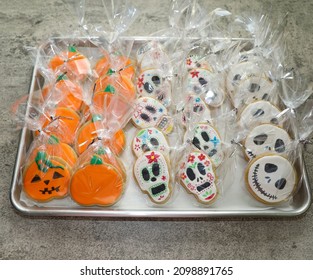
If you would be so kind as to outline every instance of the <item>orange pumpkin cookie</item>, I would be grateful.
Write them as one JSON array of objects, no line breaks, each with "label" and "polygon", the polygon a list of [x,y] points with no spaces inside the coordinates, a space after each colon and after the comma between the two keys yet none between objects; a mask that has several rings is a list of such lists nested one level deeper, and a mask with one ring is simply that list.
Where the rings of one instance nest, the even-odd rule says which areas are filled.
[{"label": "orange pumpkin cookie", "polygon": [[[101,129],[102,124],[101,123],[102,119],[100,115],[93,115],[91,120],[84,124],[79,130],[77,134],[76,145],[76,150],[78,154],[82,154],[88,147],[88,146],[98,138],[97,130]],[[110,147],[115,154],[117,155],[121,153],[125,145],[126,139],[123,130],[118,130],[115,134],[113,138],[110,143]],[[105,142],[104,142],[103,144],[109,144]]]},{"label": "orange pumpkin cookie", "polygon": [[83,55],[77,51],[76,47],[74,46],[69,46],[67,52],[63,52],[59,55],[54,56],[50,61],[49,63],[49,67],[55,72],[63,71],[61,72],[67,71],[72,78],[76,79],[81,80],[85,79],[87,75],[91,73],[91,68],[89,60]]},{"label": "orange pumpkin cookie", "polygon": [[[61,142],[68,144],[73,144],[75,139],[75,135],[80,123],[80,117],[74,110],[67,108],[59,107],[55,109],[54,117],[52,116],[44,122],[42,129],[48,134],[52,134],[56,136]],[[39,131],[35,131],[35,136],[39,135]]]},{"label": "orange pumpkin cookie", "polygon": [[72,177],[70,184],[70,194],[73,200],[79,204],[86,206],[98,205],[101,206],[109,206],[115,204],[121,197],[124,191],[124,179],[115,167],[106,163],[97,155],[93,155],[89,163],[85,163],[82,167],[78,168]]},{"label": "orange pumpkin cookie", "polygon": [[56,136],[52,135],[49,138],[47,143],[39,145],[40,146],[34,147],[34,148],[30,156],[30,161],[35,159],[36,155],[41,151],[41,152],[45,152],[50,156],[61,158],[71,167],[73,167],[77,160],[77,155],[73,148],[67,144],[65,143],[60,142],[58,138]]},{"label": "orange pumpkin cookie", "polygon": [[58,107],[65,107],[70,108],[76,111],[79,111],[82,105],[83,93],[82,88],[76,83],[68,79],[68,77],[65,73],[61,75],[59,75],[54,86],[49,85],[45,86],[42,90],[42,96],[45,101],[48,98],[55,101]]},{"label": "orange pumpkin cookie", "polygon": [[23,188],[26,194],[33,199],[42,202],[46,202],[55,198],[61,198],[65,197],[68,193],[68,188],[71,176],[70,168],[68,166],[63,160],[57,157],[49,157],[46,152],[39,151],[36,155],[35,159],[31,161],[29,165],[25,169],[23,175]]}]

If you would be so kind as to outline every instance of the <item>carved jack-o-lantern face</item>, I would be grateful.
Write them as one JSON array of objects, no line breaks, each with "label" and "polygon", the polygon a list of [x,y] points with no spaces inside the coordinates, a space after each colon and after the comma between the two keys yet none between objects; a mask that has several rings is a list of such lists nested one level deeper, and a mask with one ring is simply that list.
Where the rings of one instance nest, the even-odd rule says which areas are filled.
[{"label": "carved jack-o-lantern face", "polygon": [[67,195],[68,191],[68,186],[70,178],[70,172],[67,164],[60,159],[54,157],[50,157],[44,152],[38,152],[36,157],[34,161],[27,167],[24,173],[23,183],[24,191],[33,199],[41,202],[45,202],[50,200],[54,198],[61,198]]}]

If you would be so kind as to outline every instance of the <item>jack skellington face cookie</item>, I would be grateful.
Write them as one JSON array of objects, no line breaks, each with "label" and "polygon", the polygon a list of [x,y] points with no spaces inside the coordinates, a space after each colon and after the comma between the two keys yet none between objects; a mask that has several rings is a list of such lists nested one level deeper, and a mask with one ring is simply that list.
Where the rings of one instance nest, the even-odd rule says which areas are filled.
[{"label": "jack skellington face cookie", "polygon": [[279,120],[278,116],[281,112],[278,108],[267,101],[256,101],[246,106],[241,113],[240,116],[239,122],[242,127],[253,127],[260,124],[269,123],[281,126],[282,124],[282,120]]},{"label": "jack skellington face cookie", "polygon": [[194,122],[195,119],[197,122],[206,121],[211,119],[211,115],[209,110],[206,105],[200,97],[195,95],[188,95],[186,99],[185,105],[182,112],[182,123],[185,125],[190,122]]},{"label": "jack skellington face cookie", "polygon": [[295,170],[290,162],[285,158],[279,155],[267,155],[258,157],[251,162],[248,166],[246,170],[246,178],[247,186],[249,191],[255,198],[263,203],[268,204],[276,204],[286,200],[290,197],[294,190],[297,182],[297,176]]},{"label": "jack skellington face cookie", "polygon": [[146,128],[155,126],[156,127],[166,134],[170,133],[173,128],[173,120],[168,114],[166,107],[159,102],[155,99],[148,97],[142,97],[137,99],[135,112],[133,113],[132,120],[135,126],[141,128]]},{"label": "jack skellington face cookie", "polygon": [[244,145],[245,147],[245,151],[247,158],[252,159],[260,155],[268,152],[272,152],[284,155],[287,153],[288,146],[290,145],[292,140],[287,132],[283,129],[277,126],[269,124],[263,124],[253,128],[250,132],[246,138]]},{"label": "jack skellington face cookie", "polygon": [[169,168],[166,160],[164,156],[160,152],[156,151],[149,151],[139,156],[135,163],[134,168],[134,175],[138,183],[140,188],[143,192],[148,194],[150,199],[155,203],[161,204],[166,202],[170,197],[172,191],[170,185],[170,181]]},{"label": "jack skellington face cookie", "polygon": [[142,72],[139,76],[137,80],[137,91],[140,96],[148,96],[156,99],[166,107],[170,106],[171,94],[171,82],[167,79],[162,71],[158,69],[149,69]]},{"label": "jack skellington face cookie", "polygon": [[190,193],[194,195],[197,200],[201,203],[208,204],[212,203],[217,198],[218,192],[215,182],[216,178],[213,168],[212,161],[207,155],[202,152],[191,152],[185,157],[180,165],[179,174],[181,182],[184,188]]},{"label": "jack skellington face cookie", "polygon": [[195,147],[202,151],[208,156],[209,156],[215,167],[218,167],[222,162],[224,158],[224,154],[222,150],[222,147],[221,138],[219,134],[212,126],[208,124],[200,123],[195,127],[193,136],[192,143]]},{"label": "jack skellington face cookie", "polygon": [[157,151],[161,152],[164,156],[168,157],[169,155],[169,148],[168,143],[163,133],[159,130],[153,127],[143,129],[139,131],[138,132],[135,137],[133,141],[133,150],[136,156],[138,157],[143,153],[150,151]]}]

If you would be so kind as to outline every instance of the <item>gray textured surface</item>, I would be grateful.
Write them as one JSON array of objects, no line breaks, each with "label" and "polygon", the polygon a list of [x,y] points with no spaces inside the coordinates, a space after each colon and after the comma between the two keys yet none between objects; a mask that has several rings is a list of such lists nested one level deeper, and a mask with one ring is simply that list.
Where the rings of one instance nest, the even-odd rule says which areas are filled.
[{"label": "gray textured surface", "polygon": [[[238,258],[243,259],[313,259],[313,208],[303,218],[288,220],[191,220],[185,221],[85,219],[55,218],[47,219],[22,217],[14,211],[9,202],[9,191],[18,142],[17,133],[13,131],[9,113],[9,106],[17,98],[27,93],[30,80],[32,64],[31,56],[24,50],[24,46],[34,46],[54,33],[67,35],[75,24],[75,19],[68,14],[61,0],[49,0],[45,1],[35,0],[0,0],[0,48],[1,52],[0,69],[0,145],[1,149],[0,158],[0,259],[114,259],[118,258],[137,259],[155,258],[162,259],[176,258],[197,259],[201,258],[212,259]],[[291,52],[298,67],[306,67],[309,60],[313,55],[312,18],[310,13],[313,9],[313,2],[309,0],[303,1],[284,0],[271,2],[267,1],[204,1],[209,10],[218,7],[227,8],[237,14],[246,11],[258,12],[264,9],[272,14],[274,18],[289,12],[288,26],[290,33],[288,40]],[[155,1],[133,1],[141,10],[141,17],[134,25],[130,34],[145,35],[167,26],[167,13],[170,6],[169,1],[160,0],[156,6]],[[310,179],[313,183],[313,163],[312,158],[313,148],[309,147],[305,157]]]}]

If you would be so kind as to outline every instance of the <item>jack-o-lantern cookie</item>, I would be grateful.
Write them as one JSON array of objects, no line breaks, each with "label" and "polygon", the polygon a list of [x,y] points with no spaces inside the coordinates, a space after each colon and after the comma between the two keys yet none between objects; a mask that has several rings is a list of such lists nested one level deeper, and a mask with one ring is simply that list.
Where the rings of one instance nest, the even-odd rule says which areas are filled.
[{"label": "jack-o-lantern cookie", "polygon": [[28,196],[37,201],[44,202],[50,201],[55,198],[61,198],[65,197],[68,193],[68,188],[71,175],[70,169],[66,163],[60,158],[52,156],[48,156],[46,152],[40,151],[38,152],[33,160],[31,160],[25,168],[23,174],[23,189]]},{"label": "jack-o-lantern cookie", "polygon": [[253,127],[257,125],[266,123],[270,123],[281,126],[282,124],[282,120],[279,120],[278,116],[281,112],[278,108],[269,102],[267,101],[258,101],[251,103],[245,107],[242,111],[240,115],[239,122],[242,127]]},{"label": "jack-o-lantern cookie", "polygon": [[74,46],[69,46],[67,52],[63,52],[59,55],[54,56],[50,61],[49,63],[49,67],[55,72],[66,72],[74,79],[82,80],[86,78],[87,75],[91,74],[91,66],[89,61],[86,56],[78,52],[77,48]]},{"label": "jack-o-lantern cookie", "polygon": [[49,85],[45,86],[42,90],[42,96],[45,101],[49,100],[51,104],[53,104],[57,107],[64,107],[72,109],[76,111],[79,111],[82,105],[82,88],[76,83],[68,79],[67,74],[62,74],[57,77],[56,83],[53,86]]},{"label": "jack-o-lantern cookie", "polygon": [[191,141],[194,146],[205,153],[208,157],[209,156],[215,167],[218,167],[222,162],[224,158],[224,154],[222,148],[222,143],[221,138],[219,134],[216,129],[214,129],[211,125],[202,123],[200,123],[195,127],[192,140]]},{"label": "jack-o-lantern cookie", "polygon": [[246,79],[240,82],[234,93],[231,97],[235,108],[239,108],[241,106],[260,100],[271,101],[273,102],[277,96],[275,83],[274,83],[267,78],[263,77],[258,77],[254,76]]},{"label": "jack-o-lantern cookie", "polygon": [[145,193],[147,193],[152,202],[160,204],[165,203],[170,197],[172,190],[170,184],[170,180],[169,167],[167,162],[164,156],[160,152],[156,151],[149,151],[139,156],[135,163],[134,168],[134,175],[138,183],[141,190]]},{"label": "jack-o-lantern cookie", "polygon": [[51,135],[46,143],[35,146],[31,153],[29,160],[33,160],[40,151],[45,152],[50,156],[61,158],[71,167],[73,167],[77,160],[77,155],[73,148],[69,145],[65,143],[60,142],[58,138],[56,136],[52,135]]},{"label": "jack-o-lantern cookie", "polygon": [[110,206],[116,203],[121,197],[124,191],[125,180],[121,174],[114,166],[107,163],[97,154],[94,154],[91,158],[89,162],[85,163],[76,170],[73,175],[70,184],[70,194],[73,200],[80,205],[89,206],[97,205],[100,206]]},{"label": "jack-o-lantern cookie", "polygon": [[173,129],[173,120],[168,114],[166,107],[159,102],[155,99],[148,97],[142,97],[137,99],[135,111],[132,116],[132,120],[135,126],[141,128],[147,128],[155,126],[156,127],[166,134],[170,133]]},{"label": "jack-o-lantern cookie", "polygon": [[190,122],[194,123],[196,120],[196,122],[207,121],[211,119],[211,115],[209,110],[204,102],[200,97],[201,96],[193,95],[189,95],[186,97],[186,101],[182,112],[182,123],[185,125]]},{"label": "jack-o-lantern cookie", "polygon": [[[90,121],[86,122],[78,131],[77,133],[75,147],[78,154],[82,154],[88,147],[92,143],[99,138],[99,134],[101,129],[103,129],[102,118],[100,115],[93,115]],[[113,137],[110,142],[104,140],[102,144],[108,144],[109,146],[116,155],[120,154],[123,150],[126,140],[123,130],[118,130]]]},{"label": "jack-o-lantern cookie", "polygon": [[282,202],[286,200],[291,196],[295,189],[297,182],[297,177],[296,172],[294,168],[290,162],[285,158],[279,155],[271,154],[273,155],[268,155],[260,156],[251,161],[246,169],[246,174],[245,172],[247,187],[250,193],[259,201],[266,204],[276,204]]},{"label": "jack-o-lantern cookie", "polygon": [[[51,115],[45,121],[42,128],[45,132],[50,135],[54,135],[62,142],[69,144],[73,144],[75,139],[75,134],[79,126],[81,120],[79,115],[73,110],[69,108],[61,107],[57,107]],[[38,136],[40,132],[36,131],[34,136]]]},{"label": "jack-o-lantern cookie", "polygon": [[165,77],[161,70],[157,69],[149,69],[140,73],[137,79],[137,91],[140,96],[147,96],[155,98],[159,101],[166,107],[170,106],[171,96],[171,84],[169,80]]},{"label": "jack-o-lantern cookie", "polygon": [[281,155],[285,155],[288,151],[288,147],[292,141],[288,133],[284,129],[274,125],[270,124],[261,124],[261,125],[254,127],[249,133],[245,140],[244,144],[245,148],[245,152],[248,159],[252,159],[260,155],[265,153],[272,152],[277,153]]},{"label": "jack-o-lantern cookie", "polygon": [[159,130],[153,127],[143,129],[137,132],[137,133],[133,141],[132,149],[133,149],[134,154],[138,157],[143,153],[150,151],[158,151],[168,158],[169,154],[169,148],[168,143],[163,133]]},{"label": "jack-o-lantern cookie", "polygon": [[207,204],[213,203],[216,199],[218,195],[218,190],[216,186],[216,177],[211,159],[204,153],[199,151],[188,153],[188,155],[181,162],[179,171],[179,175],[182,185],[189,193],[193,194],[200,203]]}]

